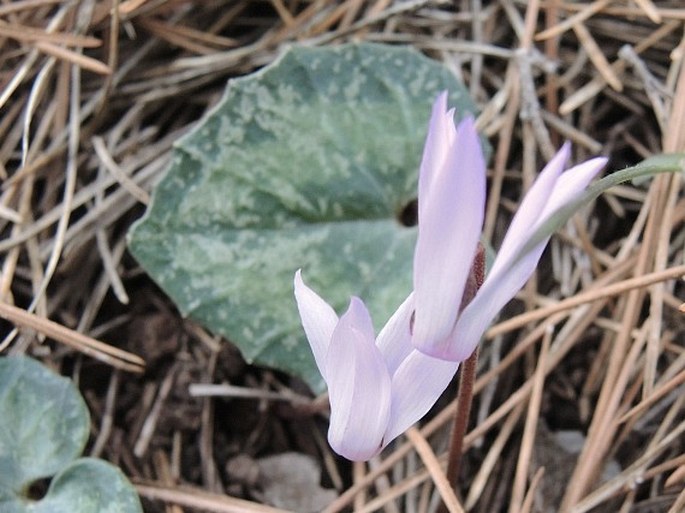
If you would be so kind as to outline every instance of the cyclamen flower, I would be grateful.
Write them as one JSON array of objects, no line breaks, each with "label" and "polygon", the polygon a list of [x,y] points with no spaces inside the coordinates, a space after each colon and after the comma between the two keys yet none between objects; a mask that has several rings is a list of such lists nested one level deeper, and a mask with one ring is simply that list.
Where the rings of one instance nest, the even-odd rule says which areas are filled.
[{"label": "cyclamen flower", "polygon": [[594,158],[563,172],[570,154],[570,144],[565,144],[542,171],[524,198],[513,219],[489,274],[475,296],[460,313],[460,305],[482,229],[485,197],[485,164],[473,121],[467,118],[455,130],[452,110],[446,111],[447,93],[441,93],[434,105],[419,175],[418,212],[418,236],[414,261],[414,291],[415,313],[412,337],[412,344],[423,353],[445,360],[463,361],[471,355],[483,334],[498,312],[523,286],[532,274],[549,240],[549,236],[522,255],[522,251],[537,229],[560,208],[579,197],[593,178],[606,164],[606,158]]},{"label": "cyclamen flower", "polygon": [[339,454],[353,461],[368,460],[395,438],[424,416],[445,389],[457,371],[458,363],[432,358],[412,348],[410,330],[411,316],[414,309],[413,295],[409,296],[393,315],[376,338],[368,310],[360,299],[353,297],[347,310],[339,319],[333,308],[303,282],[300,271],[296,272],[294,283],[296,300],[303,326],[319,370],[328,386],[331,415],[328,436],[329,444]]},{"label": "cyclamen flower", "polygon": [[522,202],[512,222],[488,277],[470,302],[473,291],[472,269],[484,218],[486,179],[485,162],[473,119],[468,117],[455,128],[452,110],[447,111],[447,93],[442,93],[434,104],[420,169],[418,200],[418,236],[414,261],[414,290],[393,315],[376,338],[368,310],[360,299],[353,297],[347,311],[339,318],[330,305],[303,283],[300,271],[295,274],[295,295],[303,326],[319,369],[328,386],[331,409],[329,443],[336,452],[351,460],[367,460],[422,417],[438,399],[456,372],[459,362],[469,357],[489,324],[498,312],[524,284],[535,268],[548,241],[549,236],[522,255],[523,250],[538,227],[549,219],[554,212],[579,196],[607,161],[602,158],[595,158],[562,173],[571,149],[565,144],[544,169]]}]

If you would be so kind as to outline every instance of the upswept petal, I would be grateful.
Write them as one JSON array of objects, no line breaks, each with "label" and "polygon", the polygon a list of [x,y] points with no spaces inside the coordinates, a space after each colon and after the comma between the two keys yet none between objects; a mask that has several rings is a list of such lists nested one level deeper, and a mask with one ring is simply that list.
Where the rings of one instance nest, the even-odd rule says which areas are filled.
[{"label": "upswept petal", "polygon": [[565,205],[573,201],[579,197],[587,187],[592,180],[606,164],[608,159],[604,157],[597,157],[582,163],[567,170],[558,179],[546,205],[541,214],[540,219],[534,229],[547,220],[556,211]]},{"label": "upswept petal", "polygon": [[[550,237],[546,237],[524,255],[519,255],[518,251],[527,243],[529,236],[557,210],[580,195],[606,163],[606,158],[595,158],[574,167],[561,174],[549,194],[546,203],[514,254],[501,258],[502,249],[495,260],[506,261],[506,267],[499,274],[495,273],[495,266],[474,298],[460,315],[449,343],[449,349],[445,354],[451,359],[462,361],[469,357],[479,342],[483,334],[497,314],[526,283],[536,268]],[[510,238],[514,221],[509,229],[505,238]],[[528,194],[523,201],[522,207],[528,200]]]},{"label": "upswept petal", "polygon": [[384,437],[384,445],[386,445],[423,417],[427,413],[450,383],[458,368],[459,362],[433,358],[414,349],[402,363],[392,377],[392,400],[388,427]]},{"label": "upswept petal", "polygon": [[322,376],[326,381],[325,365],[326,355],[331,337],[338,322],[338,316],[330,305],[304,283],[301,274],[301,269],[295,273],[294,284],[294,292],[302,324],[314,356],[316,364]]},{"label": "upswept petal", "polygon": [[454,326],[461,302],[461,298],[476,250],[483,224],[486,182],[485,164],[479,138],[472,118],[465,118],[458,127],[456,137],[442,166],[423,195],[419,195],[418,237],[414,257],[414,286],[416,313],[413,331],[413,346],[425,353],[439,357],[442,349],[438,344],[446,338]]},{"label": "upswept petal", "polygon": [[389,418],[391,394],[391,381],[382,356],[375,344],[373,328],[369,313],[362,301],[353,297],[347,311],[341,317],[333,332],[326,357],[326,371],[331,411],[328,439],[331,446],[337,453],[353,461],[362,461],[370,459],[380,451]]},{"label": "upswept petal", "polygon": [[482,336],[497,314],[514,296],[523,286],[533,273],[548,241],[547,237],[505,271],[497,275],[489,275],[474,298],[461,313],[455,327],[446,344],[445,359],[464,361],[473,353]]},{"label": "upswept petal", "polygon": [[411,341],[411,331],[412,317],[414,309],[414,296],[412,292],[399,307],[387,322],[380,332],[376,339],[376,344],[382,355],[389,373],[392,376],[405,358],[414,350]]},{"label": "upswept petal", "polygon": [[[454,137],[454,127],[453,118],[447,118],[447,101],[448,95],[447,91],[443,91],[436,99],[433,105],[430,120],[419,171],[418,192],[419,198],[425,195],[438,171],[442,166]],[[423,208],[419,202],[419,209]]]},{"label": "upswept petal", "polygon": [[502,272],[506,272],[512,260],[516,258],[519,251],[527,241],[532,229],[537,223],[554,188],[556,183],[566,164],[570,155],[570,144],[566,143],[562,147],[544,168],[524,197],[518,209],[511,222],[489,274],[495,276]]}]

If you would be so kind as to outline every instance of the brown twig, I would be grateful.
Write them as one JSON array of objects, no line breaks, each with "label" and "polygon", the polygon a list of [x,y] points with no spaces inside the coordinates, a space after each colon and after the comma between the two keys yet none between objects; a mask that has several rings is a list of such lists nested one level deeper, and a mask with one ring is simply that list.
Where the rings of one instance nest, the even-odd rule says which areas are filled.
[{"label": "brown twig", "polygon": [[131,372],[140,373],[144,370],[145,362],[142,358],[130,353],[106,344],[54,322],[0,301],[0,317],[4,318],[18,326],[31,329],[62,343],[76,350],[117,368]]}]

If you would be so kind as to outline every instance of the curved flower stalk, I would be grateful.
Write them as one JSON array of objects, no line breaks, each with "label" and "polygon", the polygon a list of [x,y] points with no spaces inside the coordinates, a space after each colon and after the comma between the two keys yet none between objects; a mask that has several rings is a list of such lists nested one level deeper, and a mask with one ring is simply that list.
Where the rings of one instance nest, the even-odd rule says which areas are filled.
[{"label": "curved flower stalk", "polygon": [[294,278],[295,296],[302,323],[318,368],[327,384],[331,409],[328,439],[331,446],[337,453],[353,461],[368,460],[427,413],[448,385],[458,368],[458,363],[430,357],[412,348],[410,328],[415,296],[410,295],[393,315],[376,338],[368,310],[359,298],[353,297],[346,312],[338,317],[332,307],[303,282],[299,269]]},{"label": "curved flower stalk", "polygon": [[446,112],[447,94],[442,93],[434,105],[419,175],[419,198],[418,235],[414,263],[414,292],[415,314],[412,343],[421,352],[444,360],[463,361],[471,355],[483,334],[498,312],[522,287],[532,274],[549,240],[549,236],[524,253],[522,252],[537,229],[559,209],[580,196],[593,178],[606,164],[606,158],[594,158],[563,172],[570,154],[570,144],[565,144],[542,171],[524,198],[511,223],[491,270],[473,299],[460,311],[464,291],[482,228],[485,198],[485,165],[478,137],[472,120],[466,118],[455,130],[452,110]]}]

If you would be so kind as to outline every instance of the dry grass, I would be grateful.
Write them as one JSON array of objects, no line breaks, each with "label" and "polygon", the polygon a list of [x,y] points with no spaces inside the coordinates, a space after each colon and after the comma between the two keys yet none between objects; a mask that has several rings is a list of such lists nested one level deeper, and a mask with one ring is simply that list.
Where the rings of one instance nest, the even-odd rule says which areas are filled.
[{"label": "dry grass", "polygon": [[[438,503],[437,486],[454,511],[669,512],[685,512],[685,330],[682,283],[685,209],[681,175],[662,175],[645,184],[618,187],[578,215],[554,240],[537,276],[489,332],[482,353],[471,430],[466,439],[462,485],[454,497],[442,484],[439,463],[453,406],[448,396],[433,418],[371,464],[350,466],[334,459],[324,440],[325,423],[315,415],[326,399],[304,400],[284,376],[246,367],[230,346],[178,315],[126,254],[125,230],[140,214],[169,159],[171,144],[217,101],[228,78],[250,72],[273,60],[283,46],[295,42],[318,45],[360,40],[411,44],[448,65],[467,84],[483,111],[477,123],[494,144],[485,234],[496,244],[523,191],[562,139],[573,140],[576,160],[600,153],[611,156],[610,169],[622,168],[657,152],[685,151],[685,9],[679,1],[603,0],[581,2],[500,0],[491,2],[264,0],[186,2],[178,0],[79,1],[18,0],[0,3],[0,131],[1,315],[7,319],[2,352],[30,352],[78,380],[94,416],[94,438],[88,451],[117,463],[138,485],[148,511],[276,511],[256,501],[258,489],[230,463],[288,449],[311,454],[324,464],[324,481],[342,493],[326,510],[431,512]],[[220,400],[191,397],[188,384],[224,381],[243,386],[225,392],[249,398]],[[579,454],[565,453],[554,436],[564,429],[584,433]],[[609,460],[617,471],[605,481],[600,476]]]}]

